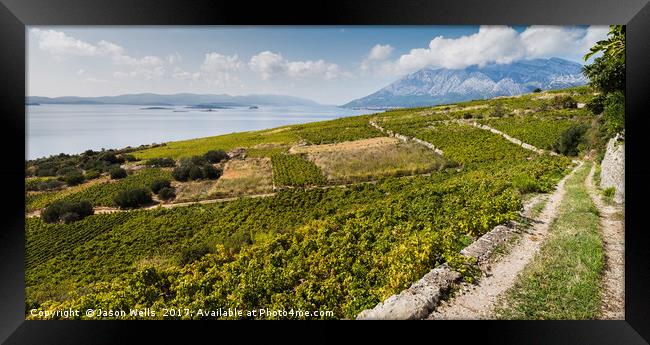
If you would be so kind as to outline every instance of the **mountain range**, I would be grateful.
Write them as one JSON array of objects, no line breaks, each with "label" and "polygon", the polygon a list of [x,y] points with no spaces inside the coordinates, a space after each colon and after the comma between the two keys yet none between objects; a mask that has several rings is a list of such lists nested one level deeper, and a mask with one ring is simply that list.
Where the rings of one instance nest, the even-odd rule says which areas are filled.
[{"label": "mountain range", "polygon": [[374,93],[347,103],[342,107],[355,108],[381,108],[425,106],[458,102],[477,99],[485,99],[500,96],[510,96],[532,92],[537,88],[544,90],[550,90],[582,85],[586,84],[588,80],[582,73],[582,64],[558,58],[522,60],[506,64],[490,64],[483,66],[474,65],[463,69],[429,68],[424,68],[407,75]]},{"label": "mountain range", "polygon": [[256,95],[234,96],[223,94],[193,94],[189,93],[167,94],[140,93],[138,94],[128,94],[113,96],[91,97],[82,97],[70,96],[49,98],[51,97],[28,96],[26,100],[26,104],[117,104],[138,105],[161,106],[200,106],[208,104],[212,107],[231,107],[261,105],[269,105],[284,106],[295,105],[308,106],[319,105],[316,102],[306,99],[296,97],[279,95]]}]

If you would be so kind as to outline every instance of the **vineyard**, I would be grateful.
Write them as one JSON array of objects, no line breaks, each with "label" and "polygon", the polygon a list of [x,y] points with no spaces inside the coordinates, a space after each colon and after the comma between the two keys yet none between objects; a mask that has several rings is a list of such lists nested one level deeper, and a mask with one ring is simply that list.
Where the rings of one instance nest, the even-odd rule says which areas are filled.
[{"label": "vineyard", "polygon": [[305,159],[301,155],[285,154],[279,154],[272,156],[273,177],[274,183],[278,186],[286,186],[299,187],[317,185],[325,184],[325,179],[320,169],[313,163]]},{"label": "vineyard", "polygon": [[152,182],[158,179],[171,179],[171,173],[161,169],[143,169],[123,179],[110,182],[96,184],[84,189],[77,193],[67,195],[60,200],[73,201],[87,200],[96,206],[115,206],[113,199],[119,192],[136,188],[142,188],[149,189]]},{"label": "vineyard", "polygon": [[[244,195],[246,191],[270,191],[270,171],[276,194],[211,203],[93,215],[76,222],[47,224],[38,217],[26,219],[26,307],[46,310],[106,308],[257,309],[301,309],[334,311],[334,318],[353,318],[359,313],[409,286],[436,265],[446,263],[471,278],[471,260],[460,255],[458,251],[495,226],[517,218],[522,207],[522,198],[529,194],[549,192],[572,167],[571,159],[561,155],[536,154],[512,143],[498,135],[454,120],[469,112],[485,115],[484,122],[521,140],[544,147],[572,124],[583,123],[579,115],[558,120],[544,115],[490,118],[496,101],[508,111],[537,108],[542,101],[533,94],[511,99],[485,100],[424,108],[391,110],[383,113],[170,143],[133,152],[138,159],[188,157],[216,149],[229,150],[243,146],[257,159],[231,160],[222,178],[210,186],[211,193],[225,196]],[[59,190],[27,193],[27,211],[41,208],[56,200],[89,200],[96,206],[113,206],[113,198],[119,191],[148,187],[154,179],[171,179],[169,170],[147,167],[114,182],[103,178]],[[426,141],[443,150],[443,157],[422,145],[389,138],[369,124],[371,120],[392,131]],[[262,179],[263,186],[252,186],[254,179]],[[342,182],[371,181],[347,186]],[[574,97],[584,99],[578,88]],[[566,110],[577,114],[582,109]]]},{"label": "vineyard", "polygon": [[539,148],[550,150],[560,137],[562,133],[571,127],[576,125],[576,121],[563,119],[559,120],[546,118],[518,117],[513,118],[493,119],[477,121],[480,123],[487,125]]}]

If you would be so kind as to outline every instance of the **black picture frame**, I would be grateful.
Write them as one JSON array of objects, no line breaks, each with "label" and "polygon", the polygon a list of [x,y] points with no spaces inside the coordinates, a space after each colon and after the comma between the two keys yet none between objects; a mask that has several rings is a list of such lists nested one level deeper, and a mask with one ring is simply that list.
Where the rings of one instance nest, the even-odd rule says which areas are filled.
[{"label": "black picture frame", "polygon": [[[625,295],[625,321],[449,321],[408,324],[416,329],[399,335],[401,342],[406,340],[407,334],[420,335],[432,340],[447,332],[457,341],[508,344],[648,344],[650,336],[650,239],[644,226],[645,199],[650,193],[650,170],[644,162],[647,145],[646,131],[650,128],[648,85],[650,78],[650,0],[529,0],[499,1],[461,0],[442,2],[419,0],[387,1],[313,1],[298,3],[217,1],[131,0],[0,0],[0,55],[2,134],[0,138],[3,150],[0,173],[3,183],[4,202],[0,210],[3,225],[0,231],[0,340],[8,344],[66,344],[131,343],[141,339],[152,344],[157,336],[169,340],[170,333],[181,333],[185,342],[204,331],[216,332],[214,340],[223,332],[232,332],[231,324],[208,322],[97,321],[24,321],[24,314],[24,196],[26,53],[25,44],[26,26],[33,25],[427,25],[450,24],[506,24],[510,25],[549,24],[558,25],[627,24],[626,71],[626,168]],[[288,329],[300,328],[313,334],[307,339],[343,336],[338,332],[328,332],[331,322],[297,327],[290,325]],[[379,325],[383,330],[370,330],[377,323],[354,324],[354,331],[370,340],[374,336],[382,337],[390,328]],[[262,324],[244,325],[250,331],[238,334],[251,339],[258,333],[250,330]],[[292,338],[284,333],[276,340]]]}]

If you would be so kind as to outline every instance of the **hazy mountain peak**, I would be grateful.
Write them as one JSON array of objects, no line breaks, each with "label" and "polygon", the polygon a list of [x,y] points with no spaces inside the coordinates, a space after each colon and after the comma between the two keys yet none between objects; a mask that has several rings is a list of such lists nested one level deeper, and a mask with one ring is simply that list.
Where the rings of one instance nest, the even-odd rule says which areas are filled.
[{"label": "hazy mountain peak", "polygon": [[582,73],[582,65],[559,58],[521,60],[507,64],[490,64],[483,66],[474,65],[463,69],[432,68],[427,67],[407,75],[376,92],[370,95],[347,103],[344,107],[409,107],[442,104],[477,99],[483,99],[501,96],[511,96],[530,92],[537,88],[545,90],[563,88],[587,84],[587,79]]}]

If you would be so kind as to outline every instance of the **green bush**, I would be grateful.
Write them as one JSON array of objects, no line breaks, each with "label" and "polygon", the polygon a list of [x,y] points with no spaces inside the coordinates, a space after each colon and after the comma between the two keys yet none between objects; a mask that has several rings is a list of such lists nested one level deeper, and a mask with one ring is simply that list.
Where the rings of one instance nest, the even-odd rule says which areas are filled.
[{"label": "green bush", "polygon": [[170,200],[176,197],[175,191],[174,188],[168,187],[162,187],[157,194],[160,199],[165,201]]},{"label": "green bush", "polygon": [[206,152],[203,157],[209,162],[212,163],[219,163],[219,162],[227,160],[229,157],[227,153],[225,151],[221,150],[213,150]]},{"label": "green bush", "polygon": [[579,145],[584,143],[584,134],[586,133],[587,127],[584,125],[573,125],[562,133],[560,137],[553,146],[553,149],[557,152],[569,156],[576,156],[578,153],[578,149]]},{"label": "green bush", "polygon": [[32,182],[26,181],[25,189],[28,191],[44,191],[57,189],[63,186],[65,184],[59,180],[53,179],[49,179],[45,180]]},{"label": "green bush", "polygon": [[169,180],[165,179],[157,179],[152,182],[150,187],[153,193],[158,194],[161,189],[171,187],[171,183]]},{"label": "green bush", "polygon": [[214,248],[206,244],[197,244],[182,249],[179,261],[179,263],[182,267],[198,260],[207,254],[214,253]]},{"label": "green bush", "polygon": [[124,158],[124,160],[128,162],[132,162],[137,161],[137,159],[134,155],[128,154],[122,154],[124,155],[120,155]]},{"label": "green bush", "polygon": [[624,129],[625,117],[625,97],[623,93],[619,92],[614,92],[606,96],[605,105],[602,118],[603,128],[607,137],[612,137],[617,133]]},{"label": "green bush", "polygon": [[74,171],[67,174],[64,179],[66,183],[70,186],[74,186],[83,183],[85,179],[82,173],[78,171]]},{"label": "green bush", "polygon": [[122,157],[115,154],[116,153],[112,151],[108,151],[100,154],[99,157],[100,160],[106,161],[112,164],[119,164],[124,163],[125,159]]},{"label": "green bush", "polygon": [[465,113],[463,116],[464,119],[469,119],[473,118],[473,115],[470,113]]},{"label": "green bush", "polygon": [[595,115],[598,115],[602,113],[604,109],[605,105],[606,96],[604,94],[600,94],[596,96],[595,96],[588,101],[585,106],[587,109]]},{"label": "green bush", "polygon": [[513,187],[517,189],[521,194],[536,192],[542,191],[537,181],[530,176],[525,174],[515,176],[512,180]]},{"label": "green bush", "polygon": [[94,170],[87,170],[84,175],[86,180],[90,180],[98,178],[101,176],[101,172],[93,169]]},{"label": "green bush", "polygon": [[125,169],[117,167],[118,168],[115,168],[111,169],[110,174],[111,179],[120,179],[125,178],[127,177],[127,173]]},{"label": "green bush", "polygon": [[577,101],[570,96],[566,95],[564,96],[557,96],[553,98],[552,104],[553,108],[558,109],[570,109],[577,108]]},{"label": "green bush", "polygon": [[602,191],[604,197],[605,196],[607,198],[612,198],[615,194],[616,191],[614,187],[608,187]]},{"label": "green bush", "polygon": [[538,93],[542,92],[542,89],[540,88],[535,88],[533,91],[533,93]]},{"label": "green bush", "polygon": [[55,223],[59,221],[62,221],[66,223],[70,223],[84,218],[87,216],[92,215],[94,211],[90,202],[84,200],[76,202],[60,201],[54,202],[47,206],[41,213],[41,217],[44,222],[51,223]]},{"label": "green bush", "polygon": [[178,181],[188,181],[206,179],[216,179],[220,177],[223,171],[214,167],[201,156],[192,156],[194,157],[182,159],[180,165],[173,170],[172,177]]},{"label": "green bush", "polygon": [[151,158],[153,159],[149,159],[146,163],[147,166],[154,167],[174,167],[176,164],[175,160],[171,158]]},{"label": "green bush", "polygon": [[121,208],[135,208],[152,203],[152,199],[151,194],[148,190],[140,188],[136,188],[119,192],[114,198],[113,202]]}]

